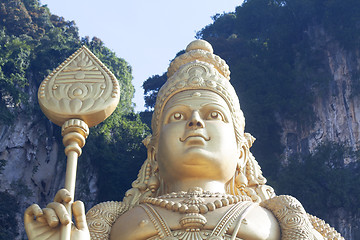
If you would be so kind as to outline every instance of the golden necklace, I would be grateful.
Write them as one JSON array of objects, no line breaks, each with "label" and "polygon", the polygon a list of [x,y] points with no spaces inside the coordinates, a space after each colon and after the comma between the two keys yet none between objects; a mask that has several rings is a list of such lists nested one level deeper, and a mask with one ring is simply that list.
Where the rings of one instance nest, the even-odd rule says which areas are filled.
[{"label": "golden necklace", "polygon": [[[213,211],[216,209],[240,202],[241,201],[251,201],[251,198],[248,196],[237,196],[225,194],[217,193],[205,192],[200,188],[196,188],[192,189],[189,189],[188,192],[180,192],[163,195],[159,197],[147,197],[142,200],[141,203],[146,203],[164,208],[175,212],[184,213],[198,213],[205,214],[209,211]],[[209,202],[205,204],[204,198],[220,198],[222,199],[217,199],[213,202]],[[184,198],[184,200],[177,202],[172,201],[166,199],[173,199],[176,198]]]},{"label": "golden necklace", "polygon": [[[247,196],[236,196],[225,194],[217,193],[205,192],[200,188],[193,188],[185,192],[180,192],[163,195],[159,197],[147,197],[142,200],[141,203],[148,204],[160,207],[174,212],[178,212],[181,214],[186,214],[180,220],[179,222],[182,228],[186,229],[186,232],[193,232],[191,233],[199,232],[204,226],[207,222],[206,218],[202,214],[230,205],[237,204],[238,202],[249,201],[251,202],[251,198]],[[218,198],[212,202],[205,203],[204,198]],[[183,198],[183,200],[176,202],[169,200],[176,198]]]}]

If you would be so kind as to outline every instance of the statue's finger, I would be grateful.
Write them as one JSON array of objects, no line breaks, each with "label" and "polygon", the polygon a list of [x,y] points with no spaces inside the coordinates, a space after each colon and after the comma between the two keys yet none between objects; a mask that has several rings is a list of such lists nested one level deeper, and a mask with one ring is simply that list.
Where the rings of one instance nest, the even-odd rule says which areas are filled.
[{"label": "statue's finger", "polygon": [[67,203],[71,201],[71,196],[68,190],[66,189],[62,189],[58,191],[55,196],[54,199],[55,202],[59,202],[59,203],[63,202]]},{"label": "statue's finger", "polygon": [[43,211],[44,215],[49,226],[53,228],[57,226],[58,226],[59,222],[59,218],[57,216],[55,211],[53,210],[55,209],[49,208],[44,208]]},{"label": "statue's finger", "polygon": [[34,220],[34,217],[39,217],[43,215],[43,211],[41,209],[37,204],[34,204],[30,206],[25,210],[24,216],[24,220],[25,224],[30,222]]},{"label": "statue's finger", "polygon": [[85,208],[83,202],[79,201],[75,201],[72,206],[73,213],[74,219],[75,217],[76,227],[80,230],[85,230],[88,228],[87,225],[86,221]]},{"label": "statue's finger", "polygon": [[41,223],[48,224],[47,221],[46,216],[45,218],[43,214],[42,216],[36,218],[36,221]]},{"label": "statue's finger", "polygon": [[70,216],[69,215],[66,210],[65,206],[60,203],[56,202],[52,202],[47,205],[47,208],[49,208],[53,209],[56,213],[56,214],[60,221],[63,225],[66,225],[71,222]]}]

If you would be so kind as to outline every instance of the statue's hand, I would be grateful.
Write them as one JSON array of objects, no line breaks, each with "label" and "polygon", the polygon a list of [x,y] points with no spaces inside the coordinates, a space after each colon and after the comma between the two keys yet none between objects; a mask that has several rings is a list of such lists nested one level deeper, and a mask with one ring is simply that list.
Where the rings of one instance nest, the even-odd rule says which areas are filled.
[{"label": "statue's hand", "polygon": [[[36,203],[27,208],[24,215],[24,222],[27,235],[29,240],[60,240],[61,229],[61,225],[66,225],[72,222],[63,204],[72,201],[69,193],[66,189],[62,189],[57,192],[53,202],[48,204],[46,208],[41,209]],[[90,240],[90,236],[86,221],[84,204],[80,201],[77,201],[72,204],[72,211],[76,225],[72,224],[71,236],[71,240]]]}]

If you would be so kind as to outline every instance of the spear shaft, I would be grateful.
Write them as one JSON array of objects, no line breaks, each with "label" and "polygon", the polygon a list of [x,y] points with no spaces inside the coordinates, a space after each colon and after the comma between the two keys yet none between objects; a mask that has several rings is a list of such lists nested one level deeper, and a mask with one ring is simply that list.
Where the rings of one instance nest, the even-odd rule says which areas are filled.
[{"label": "spear shaft", "polygon": [[[72,213],[71,209],[74,197],[75,191],[76,178],[77,164],[78,158],[82,152],[81,148],[85,145],[85,140],[89,134],[89,130],[87,125],[84,121],[77,119],[70,119],[64,123],[62,127],[63,143],[65,147],[65,153],[67,157],[67,163],[65,181],[65,187],[69,192],[72,200],[68,203],[64,204],[69,216],[72,220]],[[61,240],[70,240],[71,232],[71,223],[61,226]]]}]

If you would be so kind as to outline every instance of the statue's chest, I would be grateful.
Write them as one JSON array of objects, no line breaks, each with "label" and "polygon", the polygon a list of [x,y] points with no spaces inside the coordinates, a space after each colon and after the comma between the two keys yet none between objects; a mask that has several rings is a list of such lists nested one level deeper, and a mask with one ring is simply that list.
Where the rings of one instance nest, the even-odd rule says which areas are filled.
[{"label": "statue's chest", "polygon": [[[122,239],[120,240],[131,239],[148,239],[152,240],[159,239],[173,240],[178,239],[184,240],[227,239],[231,239],[232,232],[238,232],[242,220],[246,213],[254,204],[247,201],[231,204],[227,204],[224,206],[208,204],[207,209],[200,210],[202,205],[191,204],[189,205],[182,205],[178,204],[179,208],[175,208],[166,207],[167,202],[152,204],[150,202],[141,204],[123,215],[117,220],[113,227],[111,235],[111,240]],[[232,238],[236,240],[241,238]]]}]

